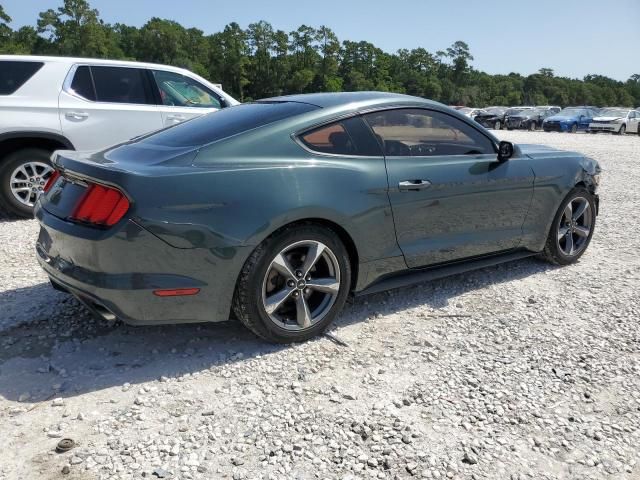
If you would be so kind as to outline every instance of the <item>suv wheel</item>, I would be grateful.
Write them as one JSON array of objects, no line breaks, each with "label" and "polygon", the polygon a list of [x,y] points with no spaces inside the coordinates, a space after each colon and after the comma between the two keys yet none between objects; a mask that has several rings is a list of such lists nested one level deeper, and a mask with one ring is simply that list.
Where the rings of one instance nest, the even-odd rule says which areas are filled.
[{"label": "suv wheel", "polygon": [[596,219],[594,196],[586,188],[579,187],[572,190],[562,203],[555,216],[542,256],[546,260],[557,265],[567,265],[573,263],[579,259],[587,249],[593,235]]},{"label": "suv wheel", "polygon": [[343,307],[350,289],[351,277],[349,258],[345,248],[335,232],[325,228],[309,224],[284,229],[266,240],[254,251],[244,265],[237,284],[233,302],[233,310],[242,323],[260,337],[271,342],[288,343],[307,340],[323,332],[332,322]]},{"label": "suv wheel", "polygon": [[12,214],[27,218],[33,216],[33,208],[38,196],[42,191],[47,180],[53,171],[50,161],[51,152],[41,149],[29,148],[10,153],[0,164],[0,201],[3,207]]}]

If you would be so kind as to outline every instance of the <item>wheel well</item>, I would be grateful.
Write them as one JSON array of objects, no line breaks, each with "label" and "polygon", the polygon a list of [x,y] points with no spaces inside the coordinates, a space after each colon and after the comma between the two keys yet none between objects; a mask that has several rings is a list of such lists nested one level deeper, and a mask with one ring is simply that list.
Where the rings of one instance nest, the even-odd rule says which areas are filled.
[{"label": "wheel well", "polygon": [[310,219],[298,220],[285,225],[284,225],[272,233],[272,235],[286,228],[290,228],[296,225],[310,225],[308,224],[318,225],[334,231],[337,234],[347,250],[349,257],[352,272],[351,285],[351,289],[354,289],[357,283],[359,260],[358,252],[354,242],[350,234],[345,229],[335,222],[329,220],[318,218],[308,218]]},{"label": "wheel well", "polygon": [[2,161],[7,155],[26,148],[38,148],[52,152],[59,149],[68,149],[73,147],[70,144],[57,139],[52,138],[34,137],[26,136],[24,137],[15,137],[3,140],[0,140],[0,161]]}]

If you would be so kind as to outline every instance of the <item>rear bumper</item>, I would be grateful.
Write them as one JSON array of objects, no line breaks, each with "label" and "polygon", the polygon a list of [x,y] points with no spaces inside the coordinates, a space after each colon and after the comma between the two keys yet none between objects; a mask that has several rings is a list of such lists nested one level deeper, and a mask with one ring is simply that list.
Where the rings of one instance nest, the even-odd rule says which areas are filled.
[{"label": "rear bumper", "polygon": [[[40,222],[41,228],[36,247],[38,261],[53,283],[73,294],[95,313],[108,320],[116,318],[133,325],[221,321],[228,320],[237,276],[248,253],[248,247],[238,247],[222,256],[214,254],[211,250],[198,248],[186,249],[172,247],[131,220],[127,221],[116,233],[105,237],[103,231],[95,238],[91,238],[91,228],[70,223],[53,216],[41,208],[36,208],[36,217]],[[159,297],[152,292],[158,289],[178,289],[182,288],[200,288],[199,294],[189,296]]]}]

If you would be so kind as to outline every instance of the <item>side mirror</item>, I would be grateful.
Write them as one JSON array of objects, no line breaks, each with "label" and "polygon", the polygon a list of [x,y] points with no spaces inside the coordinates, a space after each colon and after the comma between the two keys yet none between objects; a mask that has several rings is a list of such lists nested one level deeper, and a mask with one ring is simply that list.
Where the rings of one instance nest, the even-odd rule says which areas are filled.
[{"label": "side mirror", "polygon": [[502,162],[507,160],[513,156],[514,151],[514,147],[512,143],[507,141],[502,141],[499,143],[498,154],[498,160]]}]

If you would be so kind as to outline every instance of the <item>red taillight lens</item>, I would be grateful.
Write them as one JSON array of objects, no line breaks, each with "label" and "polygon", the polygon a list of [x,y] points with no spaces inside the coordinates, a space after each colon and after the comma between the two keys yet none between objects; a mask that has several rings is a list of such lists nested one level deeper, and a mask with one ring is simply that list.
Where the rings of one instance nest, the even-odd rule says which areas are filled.
[{"label": "red taillight lens", "polygon": [[87,190],[76,207],[70,219],[97,225],[113,226],[124,216],[130,205],[128,199],[118,190],[114,188],[95,184],[90,184]]},{"label": "red taillight lens", "polygon": [[50,177],[47,180],[43,189],[45,193],[49,191],[53,185],[60,176],[60,175],[59,171],[55,170],[54,170]]}]

